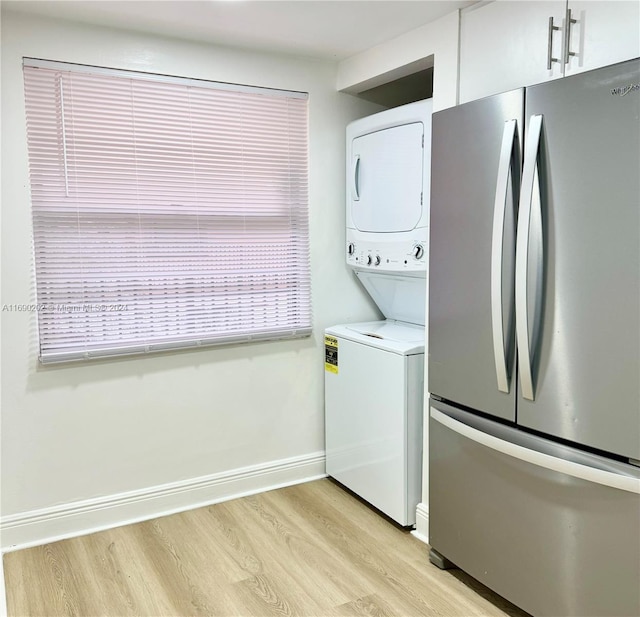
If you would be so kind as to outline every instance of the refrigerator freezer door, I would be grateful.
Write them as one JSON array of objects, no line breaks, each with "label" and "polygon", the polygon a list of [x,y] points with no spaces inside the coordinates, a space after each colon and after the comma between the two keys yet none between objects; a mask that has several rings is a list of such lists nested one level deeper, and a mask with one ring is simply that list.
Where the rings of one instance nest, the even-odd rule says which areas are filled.
[{"label": "refrigerator freezer door", "polygon": [[430,424],[430,543],[436,551],[504,597],[535,616],[600,617],[640,614],[640,526],[637,521],[640,508],[640,469],[581,452],[432,401]]},{"label": "refrigerator freezer door", "polygon": [[[640,251],[640,59],[526,89],[526,120],[538,115],[543,119],[538,158],[542,226],[543,281],[539,295],[534,292],[533,268],[528,267],[530,325],[538,320],[532,299],[541,298],[542,311],[539,330],[530,337],[533,377],[533,399],[519,395],[517,421],[527,427],[597,449],[640,460]],[[525,171],[531,161],[525,160]]]},{"label": "refrigerator freezer door", "polygon": [[[432,130],[433,140],[432,176],[429,294],[429,391],[441,397],[505,419],[515,420],[514,370],[515,352],[513,328],[513,271],[515,248],[515,207],[519,182],[520,162],[519,146],[522,138],[523,90],[518,90],[470,103],[434,114]],[[506,377],[499,363],[499,345],[504,345]],[[514,136],[513,147],[503,146],[510,130]],[[505,152],[513,158],[513,164],[507,166],[500,155]],[[501,264],[496,277],[496,254]],[[494,330],[501,325],[503,337]],[[497,296],[503,307],[495,306]]]}]

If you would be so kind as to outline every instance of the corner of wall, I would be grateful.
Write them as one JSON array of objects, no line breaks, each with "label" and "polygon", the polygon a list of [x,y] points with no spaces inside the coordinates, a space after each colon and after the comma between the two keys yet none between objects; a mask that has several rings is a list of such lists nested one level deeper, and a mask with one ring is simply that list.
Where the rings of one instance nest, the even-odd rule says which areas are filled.
[{"label": "corner of wall", "polygon": [[457,105],[460,11],[455,10],[441,18],[344,60],[338,64],[336,87],[339,91],[356,92],[381,84],[430,66],[434,66],[434,111],[452,106]]}]

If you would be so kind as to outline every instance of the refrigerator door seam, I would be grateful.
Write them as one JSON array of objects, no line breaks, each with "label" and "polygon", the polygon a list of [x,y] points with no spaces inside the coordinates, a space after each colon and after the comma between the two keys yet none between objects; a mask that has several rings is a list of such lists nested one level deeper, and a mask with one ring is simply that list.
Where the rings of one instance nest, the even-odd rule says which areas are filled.
[{"label": "refrigerator door seam", "polygon": [[535,397],[534,391],[532,362],[532,347],[529,334],[528,305],[528,281],[529,251],[531,231],[531,217],[534,198],[534,188],[539,192],[538,154],[541,135],[543,116],[534,114],[530,119],[528,139],[525,151],[522,184],[519,202],[519,211],[516,244],[516,273],[515,277],[516,329],[520,378],[523,397],[533,401]]}]

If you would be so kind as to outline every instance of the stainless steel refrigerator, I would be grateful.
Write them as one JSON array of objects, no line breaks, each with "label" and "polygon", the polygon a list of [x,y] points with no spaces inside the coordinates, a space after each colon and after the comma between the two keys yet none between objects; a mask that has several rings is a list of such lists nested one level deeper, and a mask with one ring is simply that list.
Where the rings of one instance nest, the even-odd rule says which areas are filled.
[{"label": "stainless steel refrigerator", "polygon": [[636,60],[461,105],[433,115],[433,142],[429,293],[429,536],[432,562],[442,567],[454,564],[533,615],[640,615],[640,60]]}]

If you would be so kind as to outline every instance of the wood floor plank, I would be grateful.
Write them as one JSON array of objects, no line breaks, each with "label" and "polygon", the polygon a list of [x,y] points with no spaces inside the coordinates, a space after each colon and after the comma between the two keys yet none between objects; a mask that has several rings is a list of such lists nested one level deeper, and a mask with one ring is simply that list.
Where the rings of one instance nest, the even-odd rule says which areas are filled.
[{"label": "wood floor plank", "polygon": [[79,556],[75,567],[80,567],[90,573],[93,583],[91,587],[84,589],[83,596],[89,596],[91,600],[89,615],[99,614],[103,607],[108,606],[110,611],[119,615],[170,614],[174,611],[174,604],[165,589],[159,587],[151,569],[152,563],[148,555],[141,550],[136,539],[136,529],[132,527],[115,529],[72,540],[83,545],[84,554]]},{"label": "wood floor plank", "polygon": [[[322,614],[323,607],[315,601],[313,596],[309,594],[303,570],[299,567],[291,568],[292,559],[279,536],[274,540],[265,525],[255,513],[254,508],[249,507],[247,500],[257,501],[262,497],[254,497],[225,503],[209,509],[210,514],[222,525],[229,544],[227,548],[246,569],[249,576],[234,586],[234,591],[246,600],[248,591],[253,594],[252,601],[262,602],[265,614],[277,613],[301,615],[310,614]],[[237,521],[242,521],[240,526]]]},{"label": "wood floor plank", "polygon": [[292,593],[285,593],[278,583],[271,577],[265,574],[260,574],[249,578],[234,585],[234,589],[244,606],[245,614],[250,615],[295,617],[307,614],[321,614],[304,610],[300,602],[300,594]]},{"label": "wood floor plank", "polygon": [[302,617],[528,617],[523,613],[460,571],[442,571],[429,564],[427,547],[332,481],[320,480],[69,540],[6,554],[4,560],[9,616],[14,617],[48,616],[109,617],[139,616]]},{"label": "wood floor plank", "polygon": [[388,603],[384,601],[376,594],[362,597],[342,605],[335,608],[334,613],[337,617],[394,617],[395,613],[393,608]]},{"label": "wood floor plank", "polygon": [[285,558],[284,567],[290,569],[290,564],[295,563],[296,580],[322,609],[327,610],[336,605],[350,601],[355,593],[364,595],[373,591],[361,579],[349,580],[344,575],[344,571],[349,571],[352,564],[342,559],[338,551],[330,550],[323,538],[310,536],[307,529],[302,527],[303,520],[291,515],[290,511],[286,508],[286,501],[282,499],[282,493],[277,491],[254,498],[243,500],[243,505],[252,510],[260,518],[246,516],[246,520],[255,521],[257,533],[268,534],[270,541],[281,547],[281,553]]},{"label": "wood floor plank", "polygon": [[235,609],[232,599],[226,592],[226,587],[216,566],[217,553],[209,545],[206,552],[199,550],[198,542],[192,540],[190,530],[181,517],[165,517],[134,526],[133,532],[138,551],[144,554],[148,560],[149,566],[145,569],[152,574],[155,586],[163,589],[174,606],[170,614],[207,616],[205,615],[224,614]]},{"label": "wood floor plank", "polygon": [[[201,508],[182,513],[179,518],[185,529],[185,533],[192,539],[198,553],[200,563],[207,564],[207,571],[221,584],[231,584],[247,578],[247,570],[232,557],[224,547],[219,536],[220,532],[224,535],[220,525],[212,514],[210,508]],[[173,520],[174,516],[166,518]]]}]

